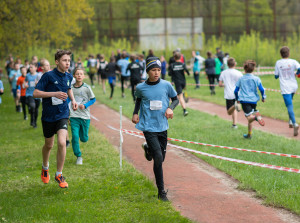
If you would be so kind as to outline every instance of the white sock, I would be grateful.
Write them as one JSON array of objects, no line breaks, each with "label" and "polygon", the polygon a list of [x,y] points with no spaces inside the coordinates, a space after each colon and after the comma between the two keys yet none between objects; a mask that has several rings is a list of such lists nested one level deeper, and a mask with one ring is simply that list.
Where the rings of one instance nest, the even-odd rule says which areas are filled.
[{"label": "white sock", "polygon": [[42,167],[44,170],[48,170],[49,168],[49,163],[48,161],[48,166],[45,167],[43,164]]},{"label": "white sock", "polygon": [[56,172],[55,176],[59,176],[57,175],[62,174],[62,172]]}]

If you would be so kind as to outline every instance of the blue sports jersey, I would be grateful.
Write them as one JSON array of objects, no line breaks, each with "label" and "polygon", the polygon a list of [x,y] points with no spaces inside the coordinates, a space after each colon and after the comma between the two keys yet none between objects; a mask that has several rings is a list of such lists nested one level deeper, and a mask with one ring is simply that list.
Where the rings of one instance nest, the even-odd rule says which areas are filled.
[{"label": "blue sports jersey", "polygon": [[[71,87],[71,83],[73,78],[71,74],[67,73],[62,73],[57,70],[57,68],[55,68],[55,69],[44,74],[42,76],[36,87],[37,90],[48,92],[55,92],[59,91],[67,93],[68,91]],[[67,100],[61,102],[56,104],[55,102],[57,101],[55,97],[52,97],[48,98],[43,98],[42,103],[43,110],[42,113],[42,120],[48,122],[54,122],[69,117],[69,110]]]},{"label": "blue sports jersey", "polygon": [[129,69],[126,73],[126,70],[130,62],[128,60],[124,59],[119,59],[121,60],[118,60],[117,64],[121,69],[121,75],[127,77],[131,76],[130,75]]},{"label": "blue sports jersey", "polygon": [[29,72],[26,76],[25,81],[28,82],[28,88],[26,90],[26,95],[24,96],[33,96],[33,94],[36,84],[38,74],[37,76],[37,74],[33,75],[32,76]]},{"label": "blue sports jersey", "polygon": [[169,105],[170,98],[176,97],[177,93],[176,92],[170,83],[170,82],[160,79],[159,83],[155,85],[149,85],[145,82],[137,85],[136,90],[136,97],[141,99],[140,112],[139,117],[139,121],[136,125],[136,128],[142,131],[155,132],[161,132],[167,130],[169,127],[167,118],[165,117],[165,113]]},{"label": "blue sports jersey", "polygon": [[14,70],[14,69],[10,71],[9,78],[11,78],[16,74],[15,78],[13,79],[12,79],[11,83],[12,89],[17,89],[16,82],[17,84],[18,77],[20,77],[22,75],[20,71],[21,70]]},{"label": "blue sports jersey", "polygon": [[256,104],[259,100],[260,98],[257,91],[257,87],[261,91],[261,95],[265,100],[266,96],[264,93],[264,89],[261,82],[260,78],[250,73],[248,73],[243,76],[237,81],[236,86],[235,92],[236,100],[240,101],[242,103],[249,103]]}]

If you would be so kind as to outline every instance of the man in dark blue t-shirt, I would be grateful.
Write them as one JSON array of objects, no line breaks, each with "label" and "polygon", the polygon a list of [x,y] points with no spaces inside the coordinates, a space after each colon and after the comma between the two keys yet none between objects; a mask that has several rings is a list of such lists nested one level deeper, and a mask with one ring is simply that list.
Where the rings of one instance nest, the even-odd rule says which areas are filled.
[{"label": "man in dark blue t-shirt", "polygon": [[57,171],[55,175],[55,179],[61,188],[67,188],[68,184],[62,174],[66,153],[66,142],[68,130],[68,124],[69,110],[66,98],[67,99],[69,97],[71,101],[73,110],[77,110],[78,106],[74,98],[71,87],[71,83],[73,78],[72,75],[66,72],[70,66],[70,61],[71,51],[63,50],[58,50],[55,56],[55,61],[57,68],[44,74],[38,83],[34,91],[33,96],[35,98],[43,98],[42,103],[42,123],[45,142],[42,152],[43,156],[43,161],[41,178],[44,183],[48,183],[50,178],[49,173],[49,160],[50,152],[54,144],[54,135],[57,134],[58,145],[57,158]]}]

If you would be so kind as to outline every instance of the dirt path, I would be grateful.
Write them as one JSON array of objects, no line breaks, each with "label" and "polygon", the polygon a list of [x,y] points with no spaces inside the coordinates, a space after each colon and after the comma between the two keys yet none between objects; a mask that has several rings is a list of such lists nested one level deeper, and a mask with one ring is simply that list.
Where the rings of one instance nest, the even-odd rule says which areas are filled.
[{"label": "dirt path", "polygon": [[[168,147],[168,150],[164,167],[165,186],[169,191],[168,196],[174,207],[178,210],[185,216],[197,222],[227,222],[234,223],[247,222],[251,223],[260,222],[300,222],[300,218],[285,211],[268,207],[262,205],[260,200],[254,198],[254,194],[237,190],[238,183],[229,176],[209,165],[200,159],[186,152],[181,151]],[[104,134],[113,145],[119,147],[119,132],[111,129],[106,126],[109,125],[118,128],[119,124],[119,114],[111,109],[101,104],[97,103],[91,108],[91,112],[94,117],[92,123],[98,130]],[[144,140],[136,137],[124,134],[123,153],[124,158],[134,165],[136,169],[140,171],[154,182],[154,177],[152,169],[152,162],[147,162],[142,153],[141,145]],[[123,117],[123,128],[131,130],[135,130],[134,126],[129,119]]]},{"label": "dirt path", "polygon": [[[293,136],[293,129],[288,127],[288,122],[283,121],[266,117],[263,117],[265,121],[265,126],[261,126],[256,122],[254,122],[254,128],[263,131],[270,133],[300,140],[300,133],[297,137]],[[198,99],[196,99],[190,98],[188,103],[186,104],[188,108],[190,108],[204,112],[212,115],[216,115],[223,119],[232,121],[232,116],[227,115],[226,109],[225,106],[218,105],[213,103],[202,101]],[[244,115],[243,111],[242,111],[238,113],[238,124],[241,124],[247,126],[247,121]]]}]

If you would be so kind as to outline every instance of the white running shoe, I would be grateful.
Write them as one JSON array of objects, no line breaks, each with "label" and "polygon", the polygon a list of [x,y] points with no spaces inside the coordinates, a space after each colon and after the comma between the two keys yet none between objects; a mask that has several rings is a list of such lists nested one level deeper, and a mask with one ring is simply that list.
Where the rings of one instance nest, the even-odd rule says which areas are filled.
[{"label": "white running shoe", "polygon": [[82,157],[77,157],[76,165],[82,165],[83,164],[83,160]]},{"label": "white running shoe", "polygon": [[289,120],[289,128],[293,128],[294,126],[291,120]]}]

